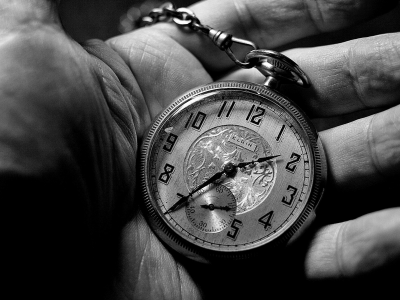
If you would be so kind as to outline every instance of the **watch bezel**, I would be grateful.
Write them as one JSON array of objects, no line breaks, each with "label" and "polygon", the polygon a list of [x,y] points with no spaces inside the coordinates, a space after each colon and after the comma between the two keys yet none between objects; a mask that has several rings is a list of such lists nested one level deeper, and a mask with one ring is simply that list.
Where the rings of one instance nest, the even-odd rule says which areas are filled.
[{"label": "watch bezel", "polygon": [[[285,245],[291,240],[304,224],[311,218],[323,194],[327,175],[327,169],[324,151],[322,144],[317,132],[309,119],[300,107],[278,92],[267,87],[252,83],[237,81],[219,81],[193,89],[176,99],[169,107],[162,112],[151,126],[147,136],[143,142],[140,156],[141,160],[140,165],[140,184],[144,200],[144,207],[145,215],[150,225],[159,237],[162,240],[177,251],[193,259],[201,261],[241,260],[253,257],[265,251],[272,251]],[[165,222],[154,207],[155,203],[150,196],[150,189],[146,179],[149,171],[146,162],[151,151],[153,137],[157,135],[159,129],[167,117],[175,112],[195,97],[200,97],[204,94],[223,90],[240,90],[256,94],[272,102],[286,110],[293,116],[306,134],[308,138],[313,160],[314,170],[313,185],[306,203],[302,211],[287,229],[270,242],[254,249],[235,251],[219,251],[203,248],[190,242],[179,235]]]}]

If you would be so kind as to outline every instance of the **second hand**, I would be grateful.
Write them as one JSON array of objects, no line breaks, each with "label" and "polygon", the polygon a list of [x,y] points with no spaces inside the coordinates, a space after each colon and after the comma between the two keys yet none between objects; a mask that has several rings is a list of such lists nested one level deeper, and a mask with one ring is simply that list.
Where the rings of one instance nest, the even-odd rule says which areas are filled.
[{"label": "second hand", "polygon": [[249,162],[244,162],[236,164],[229,162],[223,166],[223,170],[214,174],[214,175],[194,189],[186,196],[182,197],[163,214],[166,214],[172,212],[187,203],[191,196],[201,189],[221,178],[224,173],[227,176],[234,176],[238,168],[242,168],[248,165],[250,165],[258,162],[259,163],[267,161],[280,156],[281,155],[275,155],[271,156],[262,157],[256,160]]}]

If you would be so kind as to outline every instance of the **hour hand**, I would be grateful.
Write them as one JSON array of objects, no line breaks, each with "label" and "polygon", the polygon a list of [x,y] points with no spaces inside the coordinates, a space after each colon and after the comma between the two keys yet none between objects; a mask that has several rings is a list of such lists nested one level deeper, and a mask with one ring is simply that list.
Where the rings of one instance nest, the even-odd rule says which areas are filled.
[{"label": "hour hand", "polygon": [[167,214],[174,211],[183,205],[188,201],[191,196],[191,194],[188,195],[183,197],[182,197],[166,211],[164,214]]},{"label": "hour hand", "polygon": [[187,203],[187,202],[194,193],[214,182],[220,178],[225,172],[225,170],[224,170],[214,174],[214,175],[204,182],[191,191],[188,195],[181,198],[164,213],[165,214],[169,213],[174,211],[183,205]]}]

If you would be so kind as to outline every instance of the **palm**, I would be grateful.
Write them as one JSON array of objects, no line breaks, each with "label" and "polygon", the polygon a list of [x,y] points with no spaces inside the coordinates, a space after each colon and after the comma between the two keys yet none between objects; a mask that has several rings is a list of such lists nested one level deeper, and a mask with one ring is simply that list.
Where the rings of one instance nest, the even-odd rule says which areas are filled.
[{"label": "palm", "polygon": [[[145,29],[134,34],[115,38],[108,42],[118,53],[130,67],[137,83],[137,89],[132,93],[137,96],[133,99],[138,107],[146,107],[146,117],[141,125],[143,129],[147,128],[155,117],[178,96],[184,92],[199,85],[211,82],[211,78],[193,55],[170,38],[149,29]],[[148,227],[140,212],[136,211],[133,219],[124,230],[123,263],[128,274],[134,272],[138,276],[130,277],[123,273],[119,279],[120,292],[130,291],[131,295],[140,298],[152,298],[156,299],[167,298],[171,299],[188,298],[195,299],[201,296],[195,283],[182,265],[174,260],[175,259],[159,241]],[[137,137],[141,140],[143,131],[139,129]],[[141,200],[135,197],[134,201],[140,202]],[[154,286],[155,281],[161,284]]]},{"label": "palm", "polygon": [[[133,298],[176,299],[189,296],[193,299],[200,296],[198,289],[186,271],[174,258],[159,241],[150,229],[137,207],[141,200],[132,182],[136,181],[135,166],[136,155],[139,150],[139,142],[150,123],[173,99],[184,91],[211,80],[198,61],[183,48],[177,48],[174,41],[160,36],[160,40],[151,39],[152,44],[145,47],[139,43],[150,43],[145,34],[136,38],[118,37],[111,42],[112,46],[118,53],[119,57],[103,43],[98,41],[90,41],[85,44],[83,49],[74,45],[75,56],[83,57],[91,63],[99,58],[94,69],[95,75],[92,81],[100,85],[106,100],[104,101],[86,99],[88,110],[104,111],[88,120],[100,135],[108,136],[112,142],[103,144],[102,160],[105,161],[114,156],[114,169],[123,170],[112,179],[104,170],[104,176],[113,182],[118,181],[119,192],[109,185],[107,193],[116,201],[124,202],[123,207],[130,212],[127,217],[131,220],[125,227],[122,241],[120,261],[121,275],[116,278],[116,293],[120,296],[127,293]],[[117,81],[113,80],[114,73],[120,74],[129,70],[126,66],[114,65],[105,59],[111,53],[111,58],[119,60],[121,56],[130,68],[132,73],[128,72]],[[96,185],[100,188],[105,182],[97,181]],[[97,77],[111,79],[98,82]],[[67,44],[74,43],[66,39],[62,43]],[[107,202],[111,199],[98,199]],[[100,123],[108,126],[99,127]],[[154,285],[155,280],[160,285]],[[108,69],[107,64],[113,69]]]}]

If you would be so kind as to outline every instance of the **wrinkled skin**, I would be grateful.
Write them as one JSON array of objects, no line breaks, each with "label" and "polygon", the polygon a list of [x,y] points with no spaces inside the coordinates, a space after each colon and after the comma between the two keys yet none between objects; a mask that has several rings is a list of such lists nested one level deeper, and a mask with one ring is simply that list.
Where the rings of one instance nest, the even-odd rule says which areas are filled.
[{"label": "wrinkled skin", "polygon": [[187,261],[164,246],[150,230],[138,207],[141,200],[137,187],[136,162],[141,139],[152,120],[176,97],[189,89],[219,79],[234,79],[262,82],[262,77],[254,70],[235,70],[227,57],[202,36],[182,31],[172,24],[159,24],[105,41],[89,41],[81,46],[69,38],[60,25],[57,4],[48,0],[0,0],[0,190],[4,205],[4,271],[8,278],[6,284],[15,297],[38,295],[42,298],[193,299],[224,297],[236,298],[269,297],[278,293],[314,297],[342,295],[390,291],[398,275],[400,248],[400,210],[396,191],[400,173],[400,48],[399,21],[382,26],[382,32],[391,32],[374,36],[374,26],[362,26],[363,22],[392,9],[398,1],[353,0],[331,1],[218,0],[202,2],[191,7],[203,23],[256,42],[261,48],[280,49],[298,63],[310,77],[312,88],[305,90],[295,87],[283,87],[282,91],[298,102],[313,120],[319,130],[327,155],[329,171],[328,189],[317,213],[318,221],[302,240],[273,259],[266,255],[265,260],[216,268]]}]

